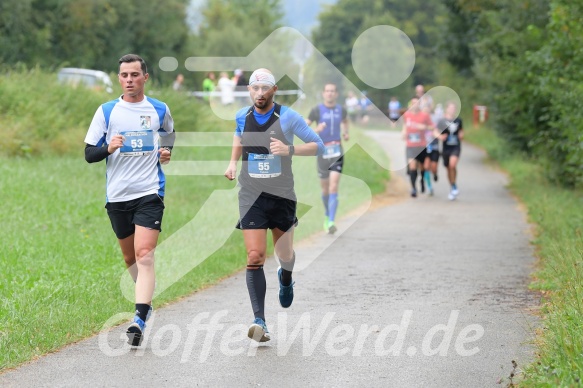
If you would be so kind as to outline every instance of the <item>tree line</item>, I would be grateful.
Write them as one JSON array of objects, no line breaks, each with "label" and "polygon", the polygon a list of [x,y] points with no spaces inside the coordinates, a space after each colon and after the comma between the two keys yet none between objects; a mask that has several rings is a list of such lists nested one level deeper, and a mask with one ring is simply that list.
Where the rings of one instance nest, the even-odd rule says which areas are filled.
[{"label": "tree line", "polygon": [[[581,104],[583,93],[583,2],[567,0],[444,0],[436,2],[387,0],[361,1],[340,0],[320,15],[320,24],[313,34],[313,40],[316,47],[358,86],[370,89],[373,101],[383,109],[391,93],[406,99],[412,96],[412,85],[420,83],[430,86],[443,85],[452,87],[459,93],[466,108],[478,103],[487,105],[490,111],[491,124],[512,147],[523,152],[545,168],[551,181],[570,187],[583,188],[583,110]],[[416,64],[410,79],[393,91],[376,90],[363,84],[355,74],[351,62],[351,48],[356,38],[370,26],[386,24],[399,28],[407,34],[413,43],[416,51]]]},{"label": "tree line", "polygon": [[[187,15],[190,0],[145,1],[141,0],[1,0],[0,8],[0,64],[5,70],[16,66],[39,67],[51,70],[64,66],[92,68],[112,72],[117,72],[117,58],[128,53],[138,53],[149,63],[149,72],[154,79],[168,84],[175,75],[158,71],[157,62],[161,57],[176,57],[179,63],[192,56],[245,56],[272,31],[279,27],[282,17],[279,0],[208,0],[201,11],[204,21],[196,33],[192,31]],[[203,74],[195,76],[202,81]]]},{"label": "tree line", "polygon": [[495,128],[512,146],[530,156],[535,162],[544,166],[551,180],[569,187],[583,188],[583,111],[580,106],[583,95],[583,23],[583,2],[568,0],[444,0],[448,13],[448,44],[447,59],[478,93],[479,97],[492,108]]},{"label": "tree line", "polygon": [[[402,101],[410,97],[415,84],[421,83],[427,86],[446,85],[458,91],[467,107],[478,101],[489,106],[492,126],[512,145],[546,166],[550,179],[568,186],[583,188],[583,112],[580,108],[583,92],[583,54],[583,3],[563,0],[443,0],[432,2],[417,0],[367,0],[363,1],[339,0],[336,4],[327,6],[319,16],[319,25],[313,30],[310,39],[317,48],[360,89],[368,89],[370,99],[383,110],[391,95],[398,95]],[[148,60],[153,78],[168,86],[177,73],[157,71],[157,59],[170,56],[177,58],[179,64],[190,56],[246,56],[266,37],[283,24],[282,4],[280,0],[208,0],[200,11],[202,23],[195,33],[189,25],[187,15],[190,0],[169,0],[162,2],[131,0],[120,2],[112,0],[3,0],[0,4],[0,62],[8,70],[19,64],[53,70],[61,66],[87,67],[113,72],[117,70],[116,59],[127,52],[138,53]],[[351,52],[354,42],[363,31],[378,25],[391,25],[404,31],[415,45],[416,63],[411,77],[395,90],[377,90],[364,84],[352,67]],[[185,84],[197,90],[204,74],[190,74]],[[281,56],[282,61],[289,60],[290,48],[275,46],[272,55]]]}]

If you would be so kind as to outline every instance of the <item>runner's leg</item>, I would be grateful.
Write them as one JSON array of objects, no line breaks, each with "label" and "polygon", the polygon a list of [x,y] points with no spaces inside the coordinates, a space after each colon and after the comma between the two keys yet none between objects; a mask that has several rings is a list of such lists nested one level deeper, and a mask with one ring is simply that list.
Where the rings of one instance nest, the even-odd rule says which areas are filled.
[{"label": "runner's leg", "polygon": [[243,236],[247,253],[247,262],[246,281],[252,307],[255,318],[260,318],[265,322],[264,306],[265,308],[266,282],[263,267],[265,261],[266,249],[267,245],[266,241],[267,229],[243,229]]}]

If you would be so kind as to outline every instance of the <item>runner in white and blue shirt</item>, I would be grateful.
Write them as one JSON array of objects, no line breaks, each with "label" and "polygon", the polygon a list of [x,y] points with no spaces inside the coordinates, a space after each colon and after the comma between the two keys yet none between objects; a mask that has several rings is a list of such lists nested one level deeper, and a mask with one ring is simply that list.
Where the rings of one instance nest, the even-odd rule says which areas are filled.
[{"label": "runner in white and blue shirt", "polygon": [[96,111],[85,138],[85,160],[90,163],[106,160],[106,210],[119,243],[126,266],[135,283],[135,317],[126,332],[130,346],[137,346],[141,344],[145,327],[152,310],[152,301],[155,283],[154,254],[162,224],[164,209],[165,179],[161,164],[169,163],[175,136],[172,117],[166,103],[144,96],[144,86],[149,77],[145,61],[136,54],[127,54],[120,58],[118,79],[124,94],[119,98],[101,105]]},{"label": "runner in white and blue shirt", "polygon": [[132,200],[150,194],[156,194],[163,197],[165,190],[165,178],[159,159],[158,151],[161,147],[160,137],[173,133],[173,120],[167,105],[161,101],[145,96],[141,102],[126,102],[122,97],[104,104],[97,109],[85,139],[86,144],[99,147],[110,144],[113,136],[120,135],[125,137],[124,146],[107,156],[106,178],[106,202],[120,202]]}]

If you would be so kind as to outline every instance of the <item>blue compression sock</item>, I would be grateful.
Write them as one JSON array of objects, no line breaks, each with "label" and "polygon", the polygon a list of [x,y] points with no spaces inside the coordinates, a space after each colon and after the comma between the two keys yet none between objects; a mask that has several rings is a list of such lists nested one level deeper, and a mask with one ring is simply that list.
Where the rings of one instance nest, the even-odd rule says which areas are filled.
[{"label": "blue compression sock", "polygon": [[331,222],[334,222],[335,218],[336,211],[338,206],[338,193],[334,193],[329,195],[328,209],[328,213]]}]

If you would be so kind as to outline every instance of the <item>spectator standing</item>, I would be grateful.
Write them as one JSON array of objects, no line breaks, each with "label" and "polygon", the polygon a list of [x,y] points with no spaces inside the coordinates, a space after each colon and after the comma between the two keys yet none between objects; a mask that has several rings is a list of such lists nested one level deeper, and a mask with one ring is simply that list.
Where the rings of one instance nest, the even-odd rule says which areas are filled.
[{"label": "spectator standing", "polygon": [[218,82],[217,86],[221,93],[221,103],[226,106],[226,105],[230,105],[234,103],[235,99],[234,92],[236,84],[235,81],[229,78],[227,72],[220,72],[220,78]]},{"label": "spectator standing", "polygon": [[[207,73],[206,77],[203,81],[202,88],[203,92],[207,92],[209,93],[214,91],[216,87],[215,82],[216,77],[215,76],[214,72],[211,72]],[[210,101],[210,95],[206,95],[202,98],[206,101]]]}]

